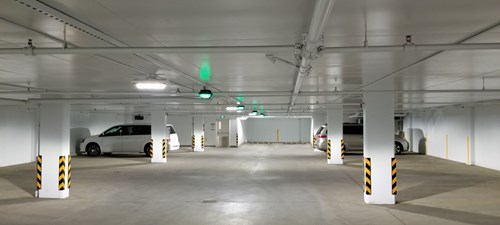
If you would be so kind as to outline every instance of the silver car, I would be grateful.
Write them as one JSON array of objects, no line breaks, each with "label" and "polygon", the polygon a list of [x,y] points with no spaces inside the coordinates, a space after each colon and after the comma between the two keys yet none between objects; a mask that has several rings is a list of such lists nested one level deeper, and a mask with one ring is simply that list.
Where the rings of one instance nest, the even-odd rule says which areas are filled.
[{"label": "silver car", "polygon": [[[347,124],[343,124],[343,134],[344,144],[347,151],[359,150],[363,150],[363,124],[349,124],[345,123]],[[327,137],[328,135],[327,124],[323,124],[317,131],[315,135],[316,137],[316,143],[314,147],[321,150],[326,151],[327,147]],[[395,135],[395,139],[394,148],[395,154],[400,154],[409,150],[409,142],[403,137],[399,135]]]}]

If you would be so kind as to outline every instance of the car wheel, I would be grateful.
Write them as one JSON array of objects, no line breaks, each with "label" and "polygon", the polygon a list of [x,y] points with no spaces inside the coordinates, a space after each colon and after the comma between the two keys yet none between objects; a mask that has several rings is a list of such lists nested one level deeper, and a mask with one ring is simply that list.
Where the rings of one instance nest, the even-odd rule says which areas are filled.
[{"label": "car wheel", "polygon": [[100,155],[101,151],[100,146],[98,144],[94,143],[91,143],[87,145],[86,150],[88,156],[96,156]]},{"label": "car wheel", "polygon": [[145,145],[144,148],[144,152],[147,157],[151,157],[150,154],[150,144],[149,143]]},{"label": "car wheel", "polygon": [[396,142],[394,145],[394,150],[396,155],[398,155],[402,153],[403,149],[403,148],[402,144]]}]

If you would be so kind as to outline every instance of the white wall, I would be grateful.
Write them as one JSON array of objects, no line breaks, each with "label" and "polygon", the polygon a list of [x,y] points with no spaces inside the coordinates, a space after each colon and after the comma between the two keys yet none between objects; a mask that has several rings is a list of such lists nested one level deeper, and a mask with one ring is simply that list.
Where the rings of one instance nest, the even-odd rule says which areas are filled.
[{"label": "white wall", "polygon": [[35,110],[30,110],[23,108],[14,108],[4,107],[0,109],[0,167],[25,163],[33,162],[36,154],[37,138],[37,114]]},{"label": "white wall", "polygon": [[[168,123],[173,125],[177,132],[179,140],[181,146],[191,146],[193,131],[193,120],[191,115],[168,115],[167,117],[167,121]],[[206,128],[207,130],[207,125]]]},{"label": "white wall", "polygon": [[277,142],[277,129],[279,129],[279,142],[299,142],[308,143],[310,142],[311,120],[310,118],[248,118],[246,122],[247,132],[247,136],[248,142]]},{"label": "white wall", "polygon": [[[500,141],[499,137],[500,131],[500,106],[479,106],[481,107],[469,108],[443,109],[417,113],[412,113],[405,118],[404,125],[406,134],[412,146],[412,150],[418,152],[425,153],[429,155],[464,163],[470,162],[471,164],[485,167],[497,170],[500,170]],[[448,154],[446,150],[446,138],[448,135]],[[427,139],[427,148],[425,148],[425,139]],[[467,143],[467,139],[469,139],[469,148]]]}]

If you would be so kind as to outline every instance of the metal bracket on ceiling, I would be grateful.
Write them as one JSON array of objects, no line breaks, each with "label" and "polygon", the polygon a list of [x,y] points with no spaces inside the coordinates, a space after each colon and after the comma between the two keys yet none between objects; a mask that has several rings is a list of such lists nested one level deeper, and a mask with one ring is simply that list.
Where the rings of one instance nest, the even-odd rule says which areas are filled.
[{"label": "metal bracket on ceiling", "polygon": [[26,55],[30,55],[33,56],[35,55],[34,50],[37,47],[34,47],[32,40],[33,39],[28,39],[28,42],[26,47],[23,48],[26,50],[27,50]]}]

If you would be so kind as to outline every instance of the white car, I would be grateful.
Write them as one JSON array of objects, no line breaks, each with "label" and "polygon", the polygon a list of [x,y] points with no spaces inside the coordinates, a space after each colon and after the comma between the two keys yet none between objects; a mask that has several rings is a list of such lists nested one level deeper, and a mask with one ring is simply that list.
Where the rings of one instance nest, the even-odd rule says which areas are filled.
[{"label": "white car", "polygon": [[[101,154],[122,153],[144,153],[149,157],[149,152],[151,136],[151,125],[141,124],[125,124],[114,126],[110,128],[98,135],[91,136],[82,140],[79,148],[84,151],[90,156],[97,156]],[[168,144],[168,150],[179,150],[180,145],[176,131],[172,125],[168,124],[167,127],[167,132],[169,132],[169,138],[167,138]]]},{"label": "white car", "polygon": [[[346,151],[359,150],[363,150],[363,125],[361,124],[343,123],[343,137]],[[327,124],[323,124],[318,130],[315,135],[316,137],[316,143],[314,147],[320,150],[325,151],[327,150],[327,137],[328,131]],[[399,154],[409,151],[409,142],[403,137],[399,135],[395,135],[394,138],[395,142],[394,147],[395,154]]]}]

